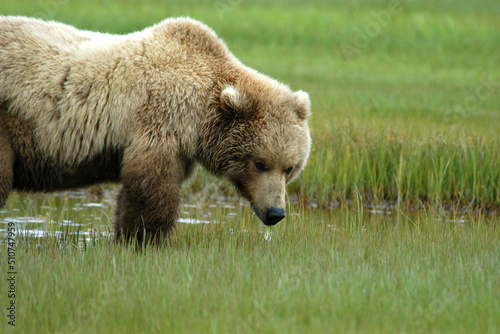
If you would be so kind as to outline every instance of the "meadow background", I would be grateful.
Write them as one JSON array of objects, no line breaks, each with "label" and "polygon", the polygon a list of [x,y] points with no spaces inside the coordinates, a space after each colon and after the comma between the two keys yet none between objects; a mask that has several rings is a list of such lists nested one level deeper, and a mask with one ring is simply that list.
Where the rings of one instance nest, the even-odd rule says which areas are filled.
[{"label": "meadow background", "polygon": [[[90,241],[71,234],[48,233],[44,238],[19,237],[17,257],[19,263],[17,332],[215,332],[468,332],[500,332],[500,270],[498,214],[500,203],[500,3],[494,0],[398,1],[363,0],[355,1],[225,1],[121,1],[19,0],[0,3],[0,15],[25,15],[57,20],[84,29],[121,34],[136,31],[172,16],[189,16],[210,25],[243,63],[311,95],[313,117],[310,122],[314,144],[309,163],[299,180],[289,187],[291,215],[274,229],[270,241],[248,208],[242,207],[232,224],[179,225],[172,241],[160,249],[146,249],[142,252],[113,244],[102,230]],[[71,206],[66,198],[40,196],[26,202],[23,195],[12,195],[3,215],[19,210],[28,217],[47,216],[49,232],[60,229],[60,222],[84,220],[84,213],[45,213],[43,206]],[[213,202],[214,196],[234,196],[233,188],[202,171],[185,188],[185,202]],[[112,221],[112,205],[99,213],[104,221]],[[0,306],[7,305],[6,291],[1,285]],[[393,214],[372,214],[379,209]],[[4,317],[0,328],[8,330]],[[7,259],[2,247],[0,261]]]}]

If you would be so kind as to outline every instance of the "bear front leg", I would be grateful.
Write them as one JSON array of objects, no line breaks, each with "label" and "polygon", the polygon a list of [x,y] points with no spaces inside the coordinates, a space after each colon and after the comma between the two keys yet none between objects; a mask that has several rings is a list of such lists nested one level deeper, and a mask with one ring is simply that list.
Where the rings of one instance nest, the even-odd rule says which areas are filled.
[{"label": "bear front leg", "polygon": [[181,194],[181,186],[183,178],[183,169],[182,162],[173,152],[158,152],[158,148],[151,148],[145,152],[125,154],[121,176],[122,186],[117,200],[115,230],[116,240],[128,242],[135,240],[139,245],[143,242],[157,244],[164,240],[172,229],[178,216]]},{"label": "bear front leg", "polygon": [[6,132],[2,127],[0,123],[0,209],[4,206],[10,193],[12,189],[14,176],[13,170],[14,162],[14,156],[13,151]]}]

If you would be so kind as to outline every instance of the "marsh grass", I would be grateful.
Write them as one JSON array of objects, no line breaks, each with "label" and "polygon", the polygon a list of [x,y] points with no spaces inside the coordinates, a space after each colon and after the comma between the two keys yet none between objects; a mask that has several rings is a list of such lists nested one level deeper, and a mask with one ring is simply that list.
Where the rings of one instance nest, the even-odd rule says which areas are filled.
[{"label": "marsh grass", "polygon": [[478,136],[451,139],[445,134],[417,140],[392,131],[383,134],[368,130],[360,130],[348,124],[344,124],[327,133],[317,136],[309,164],[300,181],[291,187],[291,191],[306,201],[311,201],[326,207],[355,200],[357,190],[363,202],[376,206],[400,206],[418,208],[424,205],[435,207],[444,206],[449,209],[479,209],[483,208],[496,209],[500,202],[500,141],[496,138],[489,138]]},{"label": "marsh grass", "polygon": [[81,333],[96,332],[214,332],[365,332],[496,332],[500,325],[498,314],[500,296],[497,284],[500,238],[498,217],[487,219],[482,216],[440,219],[423,211],[409,218],[403,214],[398,222],[392,216],[380,215],[373,216],[356,209],[342,211],[339,215],[326,217],[319,212],[297,215],[273,229],[271,240],[266,241],[263,229],[252,221],[248,212],[235,224],[179,224],[171,240],[159,248],[147,247],[141,251],[115,244],[110,238],[98,238],[84,246],[72,237],[64,238],[49,236],[42,238],[20,237],[17,245],[18,277],[18,315],[16,331],[20,333],[47,332]]}]

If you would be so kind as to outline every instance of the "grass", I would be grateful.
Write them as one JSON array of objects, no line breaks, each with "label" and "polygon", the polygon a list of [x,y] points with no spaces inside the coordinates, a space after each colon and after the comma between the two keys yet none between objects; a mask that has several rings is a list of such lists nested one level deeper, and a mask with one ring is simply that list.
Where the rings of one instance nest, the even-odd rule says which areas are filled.
[{"label": "grass", "polygon": [[[500,54],[500,5],[494,0],[401,1],[397,11],[382,25],[379,16],[390,7],[382,0],[336,1],[214,1],[207,4],[196,1],[99,1],[19,0],[0,4],[0,15],[39,16],[72,24],[80,28],[123,34],[144,28],[167,17],[188,15],[209,24],[245,64],[311,94],[313,109],[311,127],[314,144],[309,163],[300,180],[289,187],[291,212],[299,212],[274,228],[270,241],[265,241],[263,229],[244,206],[230,222],[222,209],[211,218],[224,224],[179,224],[171,241],[159,249],[146,249],[140,252],[112,243],[106,227],[95,239],[59,225],[67,219],[83,227],[111,225],[113,207],[81,209],[88,199],[74,200],[62,197],[12,195],[0,217],[26,216],[40,218],[49,234],[42,238],[20,237],[15,260],[18,264],[17,333],[138,332],[378,332],[495,333],[500,331],[499,249],[500,165],[500,69],[496,55]],[[203,172],[184,188],[185,202],[194,204],[217,193],[232,195],[231,188]],[[303,209],[309,206],[328,208],[347,205],[340,212]],[[393,210],[393,215],[370,214],[369,208]],[[198,207],[189,216],[206,219]],[[0,306],[8,305],[5,291],[0,293]],[[113,197],[107,192],[97,201],[104,202]],[[0,253],[1,262],[7,257],[2,246]],[[0,332],[8,329],[3,319]]]},{"label": "grass", "polygon": [[482,217],[469,217],[466,223],[455,222],[439,223],[429,214],[421,213],[410,219],[404,217],[397,223],[387,216],[372,217],[354,210],[328,217],[317,213],[304,213],[274,228],[271,241],[265,241],[262,230],[251,221],[248,212],[230,229],[223,224],[194,225],[180,224],[172,241],[160,249],[146,249],[138,253],[133,248],[118,246],[106,238],[80,245],[70,238],[46,237],[41,239],[21,238],[16,255],[19,264],[17,332],[22,333],[45,332],[81,333],[94,332],[172,332],[181,333],[204,332],[218,333],[225,332],[309,332],[313,333],[336,332],[470,332],[495,333],[500,325],[498,316],[500,292],[497,286],[500,236],[497,217],[490,221]]},{"label": "grass", "polygon": [[453,140],[443,135],[418,140],[390,130],[385,135],[369,130],[360,131],[348,123],[338,127],[316,139],[322,144],[314,147],[309,165],[311,169],[304,173],[302,180],[295,185],[295,192],[302,198],[315,200],[321,205],[330,206],[332,200],[339,200],[353,199],[357,190],[364,200],[383,207],[387,202],[414,207],[438,204],[454,209],[467,207],[472,208],[497,207],[500,202],[500,175],[498,166],[500,159],[500,141],[479,136],[472,136]]}]

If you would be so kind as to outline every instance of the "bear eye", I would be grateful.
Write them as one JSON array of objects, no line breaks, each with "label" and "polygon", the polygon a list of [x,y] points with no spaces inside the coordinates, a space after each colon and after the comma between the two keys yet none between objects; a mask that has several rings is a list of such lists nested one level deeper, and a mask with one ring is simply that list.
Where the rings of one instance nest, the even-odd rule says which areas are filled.
[{"label": "bear eye", "polygon": [[255,168],[256,166],[257,170],[262,171],[266,171],[266,165],[265,167],[264,163],[260,162],[255,162]]},{"label": "bear eye", "polygon": [[289,167],[286,171],[286,174],[291,174],[293,170],[293,167]]}]

